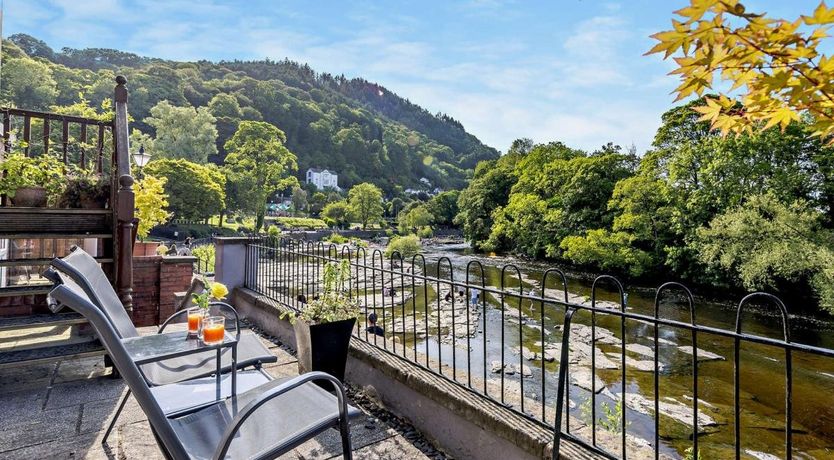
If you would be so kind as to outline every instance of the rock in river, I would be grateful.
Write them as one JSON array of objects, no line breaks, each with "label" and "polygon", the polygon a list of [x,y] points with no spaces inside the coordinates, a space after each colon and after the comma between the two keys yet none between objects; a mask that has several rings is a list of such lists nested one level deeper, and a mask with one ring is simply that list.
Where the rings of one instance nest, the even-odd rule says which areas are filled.
[{"label": "rock in river", "polygon": [[[698,357],[698,361],[705,361],[722,360],[726,360],[723,356],[713,353],[704,350],[699,348],[697,349]],[[693,346],[681,346],[677,349],[684,353],[692,355],[693,353]]]}]

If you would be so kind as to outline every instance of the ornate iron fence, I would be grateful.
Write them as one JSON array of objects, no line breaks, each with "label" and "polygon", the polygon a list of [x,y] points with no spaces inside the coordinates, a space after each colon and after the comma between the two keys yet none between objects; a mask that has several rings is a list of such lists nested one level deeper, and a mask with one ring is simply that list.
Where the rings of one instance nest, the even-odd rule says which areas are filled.
[{"label": "ornate iron fence", "polygon": [[[533,285],[516,265],[501,266],[498,286],[487,284],[484,264],[474,259],[466,264],[463,276],[456,280],[452,261],[444,256],[430,264],[420,253],[406,260],[396,252],[386,258],[381,251],[285,239],[266,239],[247,245],[245,286],[296,310],[318,294],[323,265],[348,258],[352,271],[350,294],[360,302],[368,325],[358,324],[354,336],[417,365],[554,430],[554,458],[558,458],[559,439],[566,438],[608,458],[626,458],[635,447],[629,429],[632,420],[642,419],[643,435],[650,440],[655,459],[664,454],[680,455],[680,445],[673,449],[661,442],[663,417],[689,426],[690,447],[686,451],[687,458],[698,459],[705,424],[717,423],[701,409],[714,406],[701,397],[703,379],[698,371],[710,360],[728,359],[700,348],[699,344],[727,344],[732,350],[732,408],[725,424],[733,424],[731,455],[740,458],[743,453],[741,383],[742,344],[756,346],[784,353],[783,361],[775,363],[784,369],[784,424],[783,456],[789,458],[793,456],[794,353],[834,359],[834,350],[792,342],[790,338],[790,316],[782,300],[767,293],[753,293],[743,298],[737,305],[734,330],[698,324],[694,299],[687,286],[674,282],[662,284],[655,292],[653,314],[630,312],[622,284],[614,277],[603,275],[594,279],[588,300],[569,294],[567,277],[555,267],[542,272],[537,289],[525,292],[525,284]],[[743,312],[753,304],[778,309],[783,337],[773,338],[743,332]],[[672,403],[662,395],[664,379],[673,374],[666,360],[667,348],[677,355],[691,355],[691,359],[677,360],[676,377],[691,375],[691,403]],[[628,377],[637,373],[651,373],[651,392],[628,387],[635,384]],[[689,322],[667,317],[661,312],[670,305],[686,309]],[[660,332],[676,331],[675,338],[691,345],[680,345],[660,336]],[[604,284],[615,293],[614,301],[603,299],[599,292]],[[630,340],[628,329],[639,328],[640,332]],[[589,325],[578,324],[575,320],[580,315]],[[603,374],[614,383],[608,384],[598,377]]]}]

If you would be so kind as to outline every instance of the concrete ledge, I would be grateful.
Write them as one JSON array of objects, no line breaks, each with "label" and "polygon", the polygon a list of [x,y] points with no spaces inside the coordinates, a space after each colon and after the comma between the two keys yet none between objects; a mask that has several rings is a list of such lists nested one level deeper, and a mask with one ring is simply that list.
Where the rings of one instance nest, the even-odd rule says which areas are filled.
[{"label": "concrete ledge", "polygon": [[245,244],[250,242],[259,240],[259,238],[253,237],[213,237],[213,241],[216,245],[235,244]]},{"label": "concrete ledge", "polygon": [[[345,380],[357,386],[373,386],[382,402],[394,412],[409,419],[413,425],[454,457],[482,459],[507,458],[517,459],[550,458],[552,454],[553,431],[434,373],[358,339],[352,338]],[[288,344],[295,344],[293,328],[287,321],[279,319],[279,315],[288,309],[274,300],[245,288],[236,288],[232,298],[239,312],[268,333]],[[560,447],[560,458],[581,459],[601,458],[566,440],[562,440]]]},{"label": "concrete ledge", "polygon": [[161,263],[169,264],[188,263],[193,263],[197,262],[197,258],[194,256],[182,256],[166,255],[161,257]]}]

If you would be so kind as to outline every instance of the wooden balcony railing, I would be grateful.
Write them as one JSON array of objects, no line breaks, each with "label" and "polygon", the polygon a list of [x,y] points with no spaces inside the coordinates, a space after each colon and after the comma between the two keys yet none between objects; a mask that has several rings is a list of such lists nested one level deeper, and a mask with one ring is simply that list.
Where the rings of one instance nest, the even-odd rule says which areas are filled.
[{"label": "wooden balcony railing", "polygon": [[[10,108],[0,108],[2,120],[2,141],[0,145],[0,160],[6,152],[18,151],[27,156],[51,155],[59,159],[66,166],[75,166],[104,176],[111,183],[109,205],[107,209],[70,209],[9,207],[9,199],[0,195],[0,240],[26,241],[25,245],[36,246],[41,250],[28,252],[24,257],[12,256],[12,247],[7,242],[5,254],[0,261],[0,270],[47,265],[51,256],[62,256],[58,240],[79,241],[98,240],[99,260],[106,270],[127,310],[132,309],[132,259],[134,208],[133,179],[130,172],[127,105],[128,96],[125,77],[118,76],[114,93],[114,116],[108,119],[91,118]],[[0,287],[0,297],[16,296],[18,289]],[[48,288],[45,286],[25,289],[27,294],[40,293]],[[42,247],[52,247],[52,253],[47,254]]]}]

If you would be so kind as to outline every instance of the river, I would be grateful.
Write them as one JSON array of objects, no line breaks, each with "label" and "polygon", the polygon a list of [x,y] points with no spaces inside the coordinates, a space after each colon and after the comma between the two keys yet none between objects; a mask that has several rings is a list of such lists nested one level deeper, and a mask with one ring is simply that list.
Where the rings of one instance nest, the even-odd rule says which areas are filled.
[{"label": "river", "polygon": [[[742,454],[749,458],[785,458],[785,354],[782,349],[743,342],[741,349],[740,384]],[[834,359],[793,352],[793,454],[798,458],[834,458]],[[703,459],[732,457],[734,441],[733,408],[733,340],[703,333],[698,335],[698,348],[723,358],[699,362],[699,410],[715,423],[701,428],[699,447]],[[467,263],[475,259],[484,265],[484,285],[497,288],[501,287],[501,266],[514,263],[520,270],[524,292],[540,291],[541,275],[548,265],[507,256],[474,255],[465,245],[437,245],[424,247],[429,274],[437,275],[432,263],[444,256],[450,260],[456,280],[464,281]],[[659,382],[661,400],[673,406],[692,405],[692,357],[677,348],[693,344],[690,332],[670,327],[660,327],[659,334],[664,343],[677,346],[661,347],[659,357],[662,367]],[[500,303],[496,297],[487,296],[486,322],[469,340],[471,359],[468,363],[472,375],[482,375],[484,364],[501,359],[500,334],[502,321]],[[506,362],[517,362],[520,358],[507,350],[522,348],[542,352],[540,309],[528,301],[529,318],[521,323],[504,321],[504,354]],[[830,321],[804,316],[791,316],[792,341],[834,349],[834,324]],[[695,310],[698,324],[731,330],[735,326],[737,298],[723,302],[706,301],[696,297]],[[691,443],[691,427],[664,416],[661,420],[661,451],[672,456],[682,456]],[[654,442],[653,402],[646,411],[645,400],[639,398],[627,402],[628,434]],[[761,309],[744,314],[744,332],[774,338],[782,338],[781,321],[775,310]],[[605,422],[605,410],[614,408],[622,387],[621,370],[598,370],[606,389],[597,395],[597,419]],[[625,385],[627,395],[641,395],[651,402],[654,392],[653,373],[628,366]],[[626,285],[628,312],[653,315],[655,290]],[[652,325],[628,319],[626,323],[626,344],[639,344],[654,349]],[[450,365],[453,348],[458,366],[466,362],[466,348],[427,339],[429,354]],[[589,391],[571,385],[572,417],[589,421]],[[526,364],[533,368],[532,375],[524,380],[526,394],[541,398],[541,360],[527,360]],[[560,335],[550,333],[563,319],[564,310],[548,309],[545,314],[546,343],[557,341]],[[545,364],[545,403],[553,404],[558,363]],[[570,294],[590,296],[591,279],[567,273]],[[688,323],[690,312],[681,302],[663,306],[662,316]],[[607,315],[598,315],[596,324],[621,340],[620,319]],[[609,284],[598,288],[598,299],[618,302],[619,297]],[[599,345],[607,355],[617,359],[621,346]],[[515,272],[507,272],[504,286],[519,287]],[[583,312],[575,316],[574,323],[590,325],[590,314]],[[480,284],[479,270],[471,270],[470,278],[474,284]],[[555,277],[549,277],[547,289],[561,288]],[[644,362],[653,359],[629,352],[629,356]],[[440,276],[447,279],[449,270],[442,264]],[[433,286],[429,294],[429,306],[435,301]],[[423,350],[426,344],[425,339],[418,341],[418,349]],[[784,299],[790,312],[791,299]]]}]

